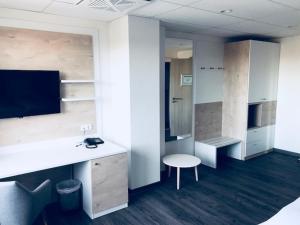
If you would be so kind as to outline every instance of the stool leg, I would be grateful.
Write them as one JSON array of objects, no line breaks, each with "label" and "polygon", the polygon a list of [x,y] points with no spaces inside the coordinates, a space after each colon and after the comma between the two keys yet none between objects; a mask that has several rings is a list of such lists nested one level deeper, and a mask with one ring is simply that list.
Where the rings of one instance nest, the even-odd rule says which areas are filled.
[{"label": "stool leg", "polygon": [[195,168],[195,176],[197,183],[198,181],[198,174],[197,165]]},{"label": "stool leg", "polygon": [[179,190],[180,186],[180,167],[177,167],[177,190]]},{"label": "stool leg", "polygon": [[168,175],[169,178],[171,175],[171,166],[169,166]]}]

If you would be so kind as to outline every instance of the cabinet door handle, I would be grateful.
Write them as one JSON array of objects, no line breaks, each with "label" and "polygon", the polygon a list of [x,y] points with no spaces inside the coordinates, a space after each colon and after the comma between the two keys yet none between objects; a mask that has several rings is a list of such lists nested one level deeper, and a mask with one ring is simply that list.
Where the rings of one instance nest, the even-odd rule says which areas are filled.
[{"label": "cabinet door handle", "polygon": [[96,162],[94,165],[96,166],[100,166],[101,164]]}]

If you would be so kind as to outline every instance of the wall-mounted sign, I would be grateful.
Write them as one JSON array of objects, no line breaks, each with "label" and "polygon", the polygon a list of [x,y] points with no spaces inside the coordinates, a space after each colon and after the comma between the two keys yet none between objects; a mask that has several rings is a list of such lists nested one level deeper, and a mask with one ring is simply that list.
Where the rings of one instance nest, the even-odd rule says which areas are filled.
[{"label": "wall-mounted sign", "polygon": [[192,85],[193,79],[192,75],[189,75],[181,74],[181,86],[190,86]]}]

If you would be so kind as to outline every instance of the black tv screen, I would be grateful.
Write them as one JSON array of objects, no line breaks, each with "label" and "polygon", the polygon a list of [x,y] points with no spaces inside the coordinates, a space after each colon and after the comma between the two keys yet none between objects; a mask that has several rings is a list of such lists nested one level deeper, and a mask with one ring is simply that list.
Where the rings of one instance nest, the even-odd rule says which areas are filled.
[{"label": "black tv screen", "polygon": [[27,70],[0,70],[0,119],[6,118],[21,117],[47,114],[60,113],[60,84],[59,71],[49,71]]}]

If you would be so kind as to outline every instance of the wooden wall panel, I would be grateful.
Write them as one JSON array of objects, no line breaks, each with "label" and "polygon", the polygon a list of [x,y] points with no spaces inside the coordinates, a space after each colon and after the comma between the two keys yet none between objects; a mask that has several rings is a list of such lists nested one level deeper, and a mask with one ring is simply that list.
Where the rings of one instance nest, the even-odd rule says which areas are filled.
[{"label": "wooden wall panel", "polygon": [[[87,35],[81,35],[41,31],[0,27],[0,69],[20,69],[43,70],[59,70],[61,75],[61,79],[93,79],[94,75],[92,37]],[[0,146],[31,142],[80,135],[80,124],[91,123],[95,129],[96,125],[96,108],[94,102],[74,102],[72,103],[62,103],[62,113],[58,114],[28,117],[20,119],[17,118],[0,120]],[[86,84],[82,85],[76,84],[62,84],[61,92],[63,97],[84,97],[94,95],[94,90],[92,84]]]},{"label": "wooden wall panel", "polygon": [[243,141],[242,148],[242,157],[245,156],[245,145],[247,126],[248,95],[249,77],[249,63],[250,41],[241,41],[243,42],[229,43],[225,45],[224,64],[225,69],[224,74],[224,96],[223,107],[222,130],[222,135],[230,137],[239,139]]},{"label": "wooden wall panel", "polygon": [[261,126],[264,126],[275,125],[276,121],[276,117],[277,101],[271,101],[267,102],[263,102],[262,104],[261,121]]},{"label": "wooden wall panel", "polygon": [[219,137],[222,135],[222,102],[215,102],[211,103],[197,104],[195,106],[195,139],[196,141],[200,141],[212,138]]}]

